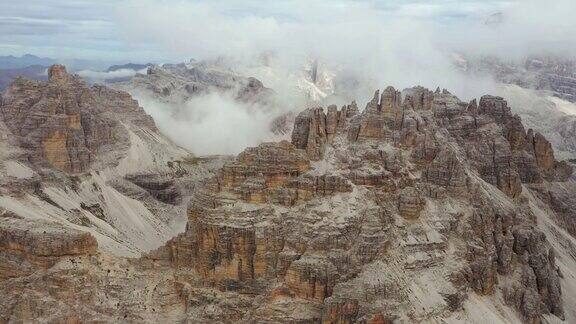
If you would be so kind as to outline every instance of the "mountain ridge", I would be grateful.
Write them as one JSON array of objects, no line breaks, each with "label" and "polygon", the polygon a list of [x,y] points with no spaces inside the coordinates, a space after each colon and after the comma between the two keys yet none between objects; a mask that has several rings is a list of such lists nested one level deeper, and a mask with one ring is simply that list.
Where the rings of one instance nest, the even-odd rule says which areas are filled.
[{"label": "mountain ridge", "polygon": [[[1,274],[0,281],[2,320],[32,319],[50,321],[161,321],[315,322],[334,323],[409,321],[525,322],[536,323],[545,320],[576,319],[571,267],[576,266],[573,230],[575,191],[571,165],[557,160],[550,142],[536,131],[526,129],[502,97],[488,96],[465,103],[446,90],[415,87],[400,91],[390,87],[377,91],[362,111],[356,104],[305,109],[295,117],[291,141],[267,142],[247,149],[232,160],[197,158],[161,139],[145,114],[127,94],[100,86],[89,87],[57,66],[51,68],[49,84],[15,84],[0,109],[15,113],[2,114],[0,129],[16,153],[0,158],[8,183],[0,183],[0,227],[15,234],[0,241]],[[98,101],[87,105],[58,96],[56,105],[31,103],[14,110],[19,87],[29,91],[40,85],[107,98],[100,105],[116,107],[115,114],[135,114],[126,124],[116,125],[129,129],[123,157],[116,161],[81,164],[84,168],[64,167],[40,155],[36,160],[20,159],[43,140],[32,131],[21,134],[31,139],[31,145],[9,135],[17,130],[18,111],[65,106],[65,112],[86,111],[97,113]],[[180,222],[159,239],[133,226],[147,219],[139,215],[144,210],[154,225]],[[126,236],[110,236],[118,246],[144,244],[130,253],[116,253],[102,234],[110,227]],[[74,132],[78,123],[61,124],[60,132]],[[36,189],[14,185],[36,179]],[[45,250],[35,248],[44,239],[48,244]],[[46,209],[46,217],[37,217],[39,207]],[[34,175],[42,166],[48,177]],[[80,241],[85,249],[69,250]],[[79,224],[69,225],[75,214]],[[114,208],[123,210],[112,218]],[[60,233],[58,242],[51,233]],[[130,236],[135,228],[141,234]]]}]

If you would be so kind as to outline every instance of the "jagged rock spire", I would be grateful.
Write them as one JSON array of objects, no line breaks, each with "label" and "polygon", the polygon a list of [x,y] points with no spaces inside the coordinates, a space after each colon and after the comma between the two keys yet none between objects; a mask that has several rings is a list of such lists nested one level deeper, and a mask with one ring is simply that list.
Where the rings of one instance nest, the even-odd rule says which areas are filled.
[{"label": "jagged rock spire", "polygon": [[56,64],[49,67],[48,72],[48,76],[50,81],[53,82],[58,82],[63,83],[68,81],[69,75],[66,70],[66,68],[64,65]]}]

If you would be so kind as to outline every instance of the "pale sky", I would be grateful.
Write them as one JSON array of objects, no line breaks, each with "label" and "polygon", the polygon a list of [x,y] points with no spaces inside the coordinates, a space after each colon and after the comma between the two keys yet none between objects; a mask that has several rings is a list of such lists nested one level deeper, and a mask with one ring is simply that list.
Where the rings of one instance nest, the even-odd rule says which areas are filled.
[{"label": "pale sky", "polygon": [[[494,43],[496,47],[518,42],[519,47],[537,46],[566,47],[571,51],[576,45],[563,43],[574,43],[576,6],[573,0],[325,0],[61,0],[0,0],[0,55],[18,55],[29,53],[46,57],[144,61],[149,60],[159,61],[227,54],[252,50],[282,50],[292,45],[293,37],[301,38],[295,46],[305,47],[309,44],[320,47],[325,39],[333,41],[344,28],[353,33],[358,25],[357,35],[350,35],[350,39],[369,37],[394,28],[399,33],[436,33],[438,40],[445,43],[464,44],[474,37],[476,42]],[[487,17],[497,11],[512,15],[512,22],[507,31],[478,33]]]}]

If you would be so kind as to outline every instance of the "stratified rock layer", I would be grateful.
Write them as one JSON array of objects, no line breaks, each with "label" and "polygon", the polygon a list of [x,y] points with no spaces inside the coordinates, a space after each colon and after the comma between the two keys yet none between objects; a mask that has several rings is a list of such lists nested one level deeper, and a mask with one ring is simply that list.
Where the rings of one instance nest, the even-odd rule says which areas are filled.
[{"label": "stratified rock layer", "polygon": [[53,266],[62,258],[87,256],[96,253],[97,243],[94,237],[87,233],[78,231],[68,230],[48,222],[25,222],[15,218],[1,217],[0,222],[0,258],[2,262],[0,266],[0,281],[29,275],[40,269],[47,269]]}]

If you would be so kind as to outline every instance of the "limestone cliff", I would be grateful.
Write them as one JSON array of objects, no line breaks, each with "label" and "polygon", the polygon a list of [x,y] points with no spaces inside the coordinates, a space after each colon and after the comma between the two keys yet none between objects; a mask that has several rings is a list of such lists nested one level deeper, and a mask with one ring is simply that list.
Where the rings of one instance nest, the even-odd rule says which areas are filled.
[{"label": "limestone cliff", "polygon": [[[80,173],[88,171],[92,163],[98,160],[99,156],[110,151],[124,151],[128,145],[128,135],[121,125],[122,122],[142,125],[152,130],[156,129],[153,121],[127,93],[112,90],[98,85],[90,87],[77,76],[68,74],[64,66],[54,65],[48,69],[49,80],[45,82],[17,79],[5,90],[0,108],[0,113],[4,122],[8,128],[18,139],[20,146],[28,151],[28,159],[37,166],[50,167],[70,173]],[[122,120],[113,115],[120,115],[121,110]]]},{"label": "limestone cliff", "polygon": [[98,250],[117,255],[136,256],[145,251],[155,249],[184,229],[186,204],[189,190],[197,180],[210,175],[210,162],[204,163],[160,134],[154,122],[128,93],[99,85],[88,86],[80,77],[67,73],[65,67],[56,64],[48,70],[49,80],[45,82],[16,79],[0,96],[0,209],[18,215],[24,221],[39,221],[90,234],[98,241]]}]

